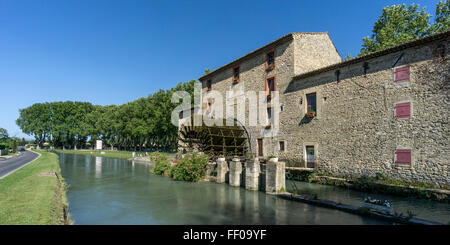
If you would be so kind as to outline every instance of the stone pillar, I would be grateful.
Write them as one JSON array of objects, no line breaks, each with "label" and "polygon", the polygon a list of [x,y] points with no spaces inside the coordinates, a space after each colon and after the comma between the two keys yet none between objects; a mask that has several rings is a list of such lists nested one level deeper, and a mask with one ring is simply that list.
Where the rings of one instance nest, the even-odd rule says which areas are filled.
[{"label": "stone pillar", "polygon": [[234,186],[238,187],[240,186],[242,169],[242,165],[239,159],[235,158],[234,158],[230,164],[229,182],[230,186]]},{"label": "stone pillar", "polygon": [[216,163],[214,162],[210,163],[212,162],[208,162],[206,168],[206,175],[208,176],[212,176],[214,171],[216,167]]},{"label": "stone pillar", "polygon": [[248,190],[258,190],[259,184],[260,165],[258,157],[253,159],[249,159],[245,164],[245,188]]},{"label": "stone pillar", "polygon": [[217,161],[217,177],[216,182],[219,183],[225,183],[226,179],[226,174],[227,174],[229,169],[228,168],[227,162],[223,159],[219,158]]},{"label": "stone pillar", "polygon": [[266,193],[278,193],[282,191],[285,191],[285,162],[281,162],[273,161],[271,158],[266,165]]}]

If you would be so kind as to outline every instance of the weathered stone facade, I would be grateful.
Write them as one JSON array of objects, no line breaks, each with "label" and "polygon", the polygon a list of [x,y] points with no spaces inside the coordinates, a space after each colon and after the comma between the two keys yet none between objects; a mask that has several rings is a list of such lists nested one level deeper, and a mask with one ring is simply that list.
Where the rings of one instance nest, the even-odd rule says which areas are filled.
[{"label": "weathered stone facade", "polygon": [[[232,100],[242,97],[244,91],[265,91],[265,82],[268,77],[276,76],[276,89],[279,93],[279,111],[280,127],[278,133],[271,137],[263,126],[247,127],[253,152],[257,152],[257,139],[263,139],[263,156],[274,154],[285,160],[296,161],[306,161],[306,146],[313,146],[315,154],[314,168],[338,176],[354,176],[382,174],[391,178],[427,182],[439,185],[450,185],[449,161],[450,157],[449,128],[450,97],[449,88],[449,48],[450,32],[446,32],[343,62],[327,33],[296,33],[290,34],[200,78],[207,96],[206,83],[211,78],[213,89],[221,92],[234,91],[233,96],[227,99]],[[307,101],[306,94],[316,93],[316,115],[312,120],[305,118]],[[410,117],[405,119],[396,118],[396,104],[410,102]],[[274,70],[266,71],[265,62],[265,53],[271,49],[276,49],[276,61]],[[411,153],[410,164],[396,164],[396,151],[400,149],[408,149]],[[395,73],[398,68],[409,66],[409,80],[400,82],[395,82]],[[240,81],[233,86],[232,71],[236,65],[240,65]],[[280,141],[284,142],[285,151],[280,151]],[[249,102],[246,100],[246,115],[249,115]]]},{"label": "weathered stone facade", "polygon": [[[328,33],[292,33],[281,38],[243,57],[200,78],[203,89],[203,94],[206,98],[208,94],[206,82],[212,80],[212,90],[221,92],[225,98],[226,91],[231,92],[231,96],[222,101],[225,109],[227,100],[232,104],[242,103],[244,99],[244,93],[247,91],[265,91],[265,83],[267,78],[275,77],[277,90],[284,91],[292,80],[293,76],[315,69],[319,68],[342,61],[340,56],[330,38]],[[277,145],[277,140],[266,136],[272,132],[265,130],[263,126],[248,126],[248,116],[250,108],[249,100],[245,100],[245,115],[247,115],[245,123],[246,127],[251,139],[251,148],[254,153],[257,148],[257,139],[263,138],[264,150],[264,155],[276,154],[277,150],[273,147]],[[275,49],[276,59],[274,69],[267,71],[265,64],[265,56],[267,52]],[[232,79],[233,67],[240,66],[240,81],[234,85]],[[284,104],[284,97],[280,92],[279,101],[280,104]],[[296,55],[302,58],[302,62],[298,62]],[[312,48],[315,45],[321,49]],[[235,105],[234,112],[238,111]],[[304,54],[300,55],[302,51]]]}]

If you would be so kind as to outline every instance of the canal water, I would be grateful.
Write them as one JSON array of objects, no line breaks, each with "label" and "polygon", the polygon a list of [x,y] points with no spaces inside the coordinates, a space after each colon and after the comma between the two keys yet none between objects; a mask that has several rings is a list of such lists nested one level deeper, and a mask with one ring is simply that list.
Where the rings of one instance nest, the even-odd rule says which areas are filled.
[{"label": "canal water", "polygon": [[207,183],[193,183],[174,181],[169,178],[150,174],[151,164],[134,162],[126,160],[71,154],[60,154],[60,163],[63,176],[69,185],[67,194],[69,203],[69,210],[71,217],[75,224],[390,224],[382,221],[366,218],[330,209],[321,208],[301,203],[285,200],[259,192],[246,191],[242,188],[235,188],[225,184]]},{"label": "canal water", "polygon": [[393,205],[394,213],[402,214],[406,217],[409,211],[417,216],[414,217],[446,224],[450,223],[450,204],[429,200],[419,199],[412,197],[405,197],[381,194],[368,193],[331,186],[318,184],[293,181],[286,181],[286,190],[293,193],[295,189],[302,194],[316,194],[317,198],[329,200],[336,202],[350,205],[361,206],[361,202],[367,197],[371,197],[372,199],[387,200]]}]

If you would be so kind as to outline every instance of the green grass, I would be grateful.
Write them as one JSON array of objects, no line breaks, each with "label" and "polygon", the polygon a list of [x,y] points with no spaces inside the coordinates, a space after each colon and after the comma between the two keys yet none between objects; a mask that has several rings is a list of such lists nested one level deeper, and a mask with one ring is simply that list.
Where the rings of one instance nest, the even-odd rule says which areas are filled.
[{"label": "green grass", "polygon": [[[65,183],[61,175],[59,160],[57,155],[53,153],[41,151],[37,151],[42,155],[40,158],[2,179],[0,179],[0,225],[53,225],[70,224],[70,219],[65,214],[65,210],[68,210],[67,198],[65,192]],[[54,172],[59,176],[38,176],[44,172]]]},{"label": "green grass", "polygon": [[[124,159],[128,159],[132,158],[132,151],[121,151],[101,150],[55,150],[56,152],[63,153],[80,154],[96,156],[105,157],[115,158]],[[176,156],[175,155],[175,153],[163,153],[165,154],[170,157]],[[136,157],[137,155],[138,154],[145,154],[145,152],[136,152]],[[101,154],[101,152],[105,152],[105,154]]]}]

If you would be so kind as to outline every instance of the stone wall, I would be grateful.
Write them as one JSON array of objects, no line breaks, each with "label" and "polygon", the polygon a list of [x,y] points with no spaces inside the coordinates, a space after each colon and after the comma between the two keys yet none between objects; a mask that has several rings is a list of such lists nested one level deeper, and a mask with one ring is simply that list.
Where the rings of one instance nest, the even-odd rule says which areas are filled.
[{"label": "stone wall", "polygon": [[[449,40],[448,35],[445,39],[431,42],[424,45],[420,45],[349,65],[339,68],[340,74],[337,81],[336,69],[322,72],[291,81],[287,89],[279,92],[284,94],[285,109],[280,116],[280,140],[285,140],[287,151],[280,154],[280,158],[296,160],[305,158],[305,145],[314,145],[316,152],[316,169],[336,175],[347,176],[374,175],[381,173],[392,178],[428,182],[439,185],[450,185],[449,164],[450,154],[449,131],[450,100],[449,85]],[[306,94],[317,92],[317,117],[310,121],[304,119],[306,111]],[[395,153],[397,149],[412,149],[412,162],[410,166],[395,164]],[[411,102],[411,117],[407,119],[395,119],[395,105],[401,102]],[[398,83],[394,81],[395,68],[410,65],[411,81]],[[446,51],[444,58],[440,56],[443,44]],[[367,62],[368,68],[364,73],[364,62]]]},{"label": "stone wall", "polygon": [[[240,65],[240,82],[234,85],[232,83],[232,68],[228,69],[212,74],[209,78],[202,81],[203,91],[203,96],[208,96],[206,85],[208,79],[212,80],[212,90],[219,91],[225,96],[226,91],[232,91],[232,95],[222,101],[225,109],[226,99],[234,105],[235,116],[236,114],[236,104],[241,103],[245,103],[245,125],[251,139],[250,142],[253,153],[257,153],[257,142],[258,138],[263,138],[263,148],[264,156],[269,156],[278,152],[278,139],[270,137],[273,133],[272,130],[266,130],[264,126],[248,126],[250,106],[249,100],[243,100],[245,91],[265,91],[266,78],[275,77],[277,90],[284,91],[292,80],[295,72],[300,73],[323,67],[327,65],[341,61],[340,55],[335,48],[327,33],[293,33],[292,38],[288,38],[274,46],[269,45],[256,54],[244,60]],[[276,58],[276,64],[274,70],[266,71],[265,64],[266,52],[275,50]],[[278,98],[280,105],[285,106],[284,96],[280,95]],[[281,108],[273,108],[278,111]],[[319,48],[311,48],[314,46]]]},{"label": "stone wall", "polygon": [[342,61],[342,59],[331,39],[327,33],[294,33],[294,43],[295,45],[294,50],[295,54],[294,68],[294,72],[296,75],[311,71],[316,69],[322,67],[328,66]]},{"label": "stone wall", "polygon": [[[212,89],[222,92],[233,91],[233,95],[221,102],[225,105],[225,100],[233,100],[235,104],[244,102],[238,100],[247,91],[264,91],[266,78],[275,76],[279,95],[278,100],[283,109],[280,113],[280,131],[271,138],[271,130],[267,130],[262,126],[251,127],[247,126],[249,111],[249,102],[245,101],[247,118],[245,124],[250,136],[252,152],[257,153],[257,138],[263,138],[263,150],[266,157],[273,154],[286,161],[305,161],[305,146],[314,145],[316,153],[315,169],[338,176],[358,176],[365,175],[374,176],[381,173],[390,178],[427,182],[439,185],[450,185],[449,163],[450,155],[449,130],[450,99],[449,86],[449,33],[442,38],[400,48],[378,55],[343,63],[328,69],[314,70],[335,63],[341,59],[327,33],[311,34],[294,33],[291,38],[284,39],[273,46],[268,46],[242,61],[240,65],[241,76],[238,84],[232,86],[232,68],[223,69],[211,74],[212,82]],[[317,93],[317,116],[311,120],[305,118],[306,108],[306,97],[308,93]],[[412,159],[411,166],[395,164],[395,153],[397,149],[412,149]],[[407,119],[395,119],[395,104],[403,102],[411,102],[411,117]],[[394,80],[395,69],[410,65],[410,81],[397,83]],[[265,70],[265,53],[274,47],[276,51],[276,68],[270,72]],[[279,148],[279,141],[284,141],[285,151],[281,152]],[[203,82],[204,96],[207,95],[205,78]]]}]

